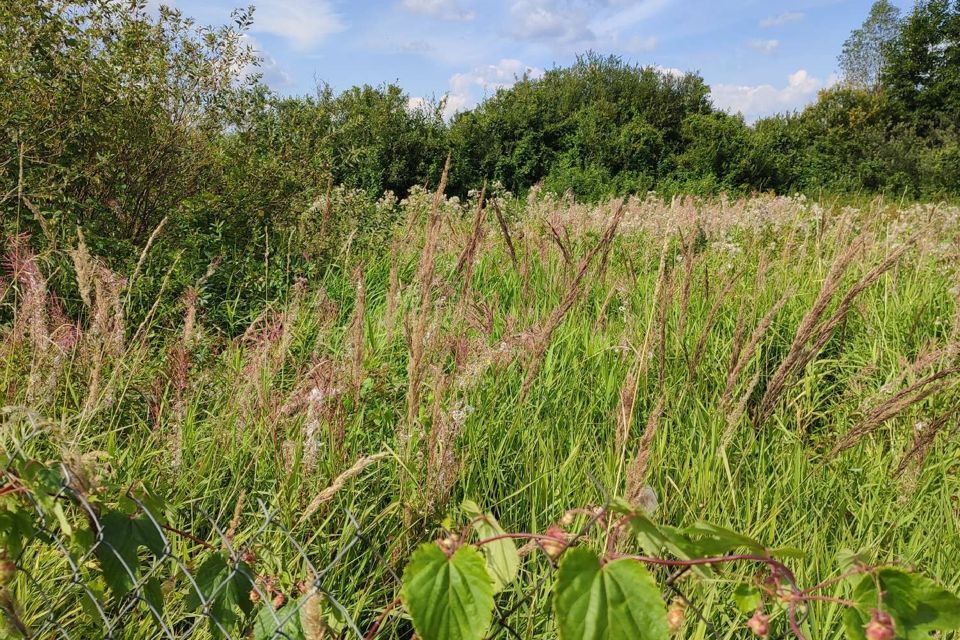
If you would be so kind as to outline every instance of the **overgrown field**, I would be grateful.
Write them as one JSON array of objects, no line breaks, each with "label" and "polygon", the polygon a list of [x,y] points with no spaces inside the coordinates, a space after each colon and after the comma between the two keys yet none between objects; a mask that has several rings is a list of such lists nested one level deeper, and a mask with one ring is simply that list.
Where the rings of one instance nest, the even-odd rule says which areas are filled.
[{"label": "overgrown field", "polygon": [[[804,553],[787,561],[804,587],[842,574],[838,553],[859,550],[866,561],[916,568],[955,592],[960,588],[960,462],[957,428],[960,385],[960,208],[873,202],[856,209],[783,196],[731,201],[633,199],[589,206],[534,194],[525,202],[474,193],[465,203],[417,190],[398,206],[397,223],[384,243],[345,243],[314,278],[292,282],[279,301],[212,298],[202,279],[178,301],[177,323],[156,304],[129,295],[154,259],[148,246],[135,272],[114,274],[83,242],[34,253],[26,236],[7,238],[1,338],[2,447],[13,460],[63,461],[75,493],[98,509],[133,494],[163,513],[168,546],[147,589],[160,589],[169,638],[185,632],[192,558],[225,545],[246,549],[265,596],[289,600],[323,566],[322,586],[343,608],[344,634],[412,637],[396,577],[417,545],[460,529],[462,500],[473,499],[508,531],[543,533],[556,524],[575,532],[592,510],[618,496],[646,505],[658,522],[685,527],[703,519],[752,536],[770,547],[795,547]],[[72,563],[54,536],[29,536],[10,590],[20,623],[44,637],[103,637],[102,619],[119,638],[165,637],[142,602],[120,599],[89,556]],[[493,637],[550,638],[558,634],[550,613],[550,555],[522,542],[521,579],[498,595]],[[746,581],[757,568],[746,564],[706,579],[688,575],[676,582],[689,601],[681,638],[748,637],[746,617],[732,605],[733,576]],[[824,587],[825,602],[810,602],[802,626],[809,639],[843,637],[843,580]],[[37,507],[50,531],[85,521],[81,508],[55,509],[56,501]],[[230,316],[237,307],[257,309],[232,336],[207,318]],[[788,635],[786,615],[772,614],[772,638]],[[600,533],[589,529],[579,544],[595,544]],[[150,575],[131,578],[138,593]]]}]

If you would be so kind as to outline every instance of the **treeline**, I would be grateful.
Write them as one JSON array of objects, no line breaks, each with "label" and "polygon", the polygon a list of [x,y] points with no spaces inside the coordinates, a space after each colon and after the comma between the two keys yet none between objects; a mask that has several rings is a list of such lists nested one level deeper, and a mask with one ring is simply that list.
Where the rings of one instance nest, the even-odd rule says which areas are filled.
[{"label": "treeline", "polygon": [[862,27],[851,33],[840,57],[842,83],[821,93],[817,102],[802,111],[765,118],[749,126],[742,118],[718,111],[709,103],[709,89],[698,75],[688,74],[680,78],[651,69],[632,66],[615,57],[583,56],[570,68],[550,70],[541,79],[525,79],[454,119],[448,132],[462,184],[475,184],[489,175],[518,192],[540,181],[553,192],[572,189],[579,198],[593,198],[652,189],[668,192],[771,191],[782,193],[813,190],[846,193],[885,193],[906,198],[935,198],[960,195],[960,0],[923,0],[905,17],[886,0],[874,4]]},{"label": "treeline", "polygon": [[[389,191],[402,199],[415,185],[434,186],[447,154],[453,159],[448,192],[464,197],[487,181],[519,195],[534,185],[587,200],[654,189],[665,194],[770,191],[882,192],[909,199],[960,195],[960,0],[924,0],[905,17],[884,0],[875,4],[863,27],[852,33],[840,57],[845,80],[801,112],[766,118],[751,125],[712,106],[708,87],[696,73],[680,76],[590,53],[537,79],[528,77],[446,122],[441,103],[413,109],[402,89],[392,85],[355,87],[338,94],[323,86],[311,97],[281,97],[268,90],[257,77],[257,59],[244,35],[254,19],[249,11],[236,12],[231,25],[208,29],[173,8],[149,13],[143,0],[22,0],[0,6],[0,210],[4,234],[30,232],[38,243],[71,245],[82,228],[95,253],[133,264],[158,225],[165,224],[160,267],[174,281],[191,282],[212,263],[227,265],[213,277],[232,282],[237,273],[255,273],[273,241],[308,259],[348,237],[357,242],[392,225]],[[256,283],[265,293],[275,286],[267,269]],[[304,241],[320,224],[327,236],[316,242]]]}]

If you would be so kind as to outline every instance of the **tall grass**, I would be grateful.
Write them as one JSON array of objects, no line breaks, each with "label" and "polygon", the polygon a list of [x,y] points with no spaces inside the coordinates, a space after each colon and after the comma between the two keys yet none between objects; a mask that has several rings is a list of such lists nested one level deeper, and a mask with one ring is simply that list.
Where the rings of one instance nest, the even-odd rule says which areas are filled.
[{"label": "tall grass", "polygon": [[[594,480],[614,495],[657,493],[660,519],[681,525],[703,518],[744,531],[774,546],[796,546],[808,554],[795,564],[799,579],[812,585],[836,573],[835,554],[847,548],[917,566],[955,590],[960,586],[957,413],[960,396],[960,209],[942,206],[893,207],[878,201],[858,209],[833,210],[799,198],[662,202],[650,197],[595,207],[547,198],[507,203],[491,192],[465,203],[444,199],[442,182],[435,195],[409,198],[387,249],[346,254],[320,280],[296,284],[286,298],[265,306],[240,337],[219,336],[203,319],[230,301],[205,298],[202,283],[182,300],[181,326],[160,326],[149,312],[140,328],[125,325],[126,280],[100,263],[79,237],[71,255],[78,281],[72,290],[50,291],[39,257],[23,237],[7,239],[0,389],[6,404],[4,446],[10,446],[15,415],[47,420],[49,434],[35,456],[83,456],[127,484],[143,483],[167,498],[174,526],[202,537],[210,532],[201,511],[241,532],[258,499],[274,506],[310,555],[328,556],[350,527],[341,507],[348,507],[382,544],[386,556],[398,564],[415,544],[438,534],[444,514],[464,496],[477,500],[509,530],[544,531],[569,509],[601,502]],[[357,550],[330,580],[357,620],[369,623],[396,595],[381,561]],[[704,583],[691,595],[719,636],[733,637],[736,617],[724,585]],[[514,611],[509,622],[527,638],[553,637],[541,597]],[[827,603],[809,613],[814,637],[840,637],[839,609]],[[277,579],[295,586],[303,567],[276,562]],[[62,312],[64,298],[79,298],[84,312],[71,320]],[[708,638],[707,622],[690,621],[687,637]]]}]

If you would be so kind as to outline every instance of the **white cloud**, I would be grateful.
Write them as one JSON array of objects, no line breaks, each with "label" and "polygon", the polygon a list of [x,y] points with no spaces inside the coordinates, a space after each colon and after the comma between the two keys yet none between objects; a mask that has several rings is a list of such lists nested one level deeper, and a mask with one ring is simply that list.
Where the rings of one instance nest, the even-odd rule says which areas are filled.
[{"label": "white cloud", "polygon": [[656,49],[659,40],[654,36],[645,37],[635,36],[628,39],[623,46],[623,50],[629,53],[641,53],[650,52]]},{"label": "white cloud", "polygon": [[469,72],[454,74],[449,80],[450,88],[445,113],[448,117],[460,110],[471,107],[478,102],[481,97],[495,93],[499,89],[510,87],[525,74],[535,78],[543,76],[543,70],[523,64],[520,60],[507,58],[500,60],[497,64],[478,67]]},{"label": "white cloud", "polygon": [[574,44],[585,41],[593,41],[595,36],[588,26],[589,19],[584,6],[555,3],[545,0],[516,0],[510,8],[511,28],[513,35],[522,40],[545,41],[563,45]]},{"label": "white cloud", "polygon": [[749,85],[714,84],[710,92],[714,103],[718,107],[732,113],[741,113],[749,121],[755,120],[759,117],[779,112],[788,111],[800,108],[815,99],[818,92],[835,84],[838,78],[833,74],[824,81],[811,75],[803,68],[788,76],[787,86],[779,89],[769,84]]},{"label": "white cloud", "polygon": [[770,28],[783,26],[787,24],[800,21],[805,18],[805,14],[802,12],[795,11],[793,12],[787,12],[774,16],[768,17],[760,21],[759,25],[763,28]]},{"label": "white cloud", "polygon": [[446,20],[459,20],[466,21],[475,19],[475,12],[463,9],[457,0],[402,0],[399,7],[409,12]]},{"label": "white cloud", "polygon": [[775,39],[770,39],[766,40],[760,39],[756,39],[749,42],[749,46],[753,49],[765,55],[772,54],[779,46],[780,42]]},{"label": "white cloud", "polygon": [[656,39],[651,37],[625,37],[620,35],[628,28],[652,16],[673,0],[513,0],[510,6],[510,18],[509,31],[513,37],[525,41],[546,43],[561,49],[581,49],[592,46],[618,45],[625,50],[648,51],[656,45]]},{"label": "white cloud", "polygon": [[239,71],[243,78],[255,74],[259,74],[264,82],[273,89],[278,89],[292,86],[294,82],[293,78],[287,70],[271,55],[266,51],[258,40],[249,34],[242,34],[242,38],[252,49],[255,55],[261,59],[258,65],[248,65]]},{"label": "white cloud", "polygon": [[302,51],[312,49],[330,35],[342,31],[345,27],[340,18],[334,11],[329,0],[262,0],[257,5],[253,30],[259,33],[268,33],[288,40],[294,48]]},{"label": "white cloud", "polygon": [[407,104],[407,108],[412,111],[420,110],[428,108],[430,103],[427,99],[421,96],[412,96],[408,98]]},{"label": "white cloud", "polygon": [[674,78],[682,79],[687,73],[679,68],[671,67],[666,67],[658,65],[654,65],[654,69],[659,72],[666,75],[676,77]]},{"label": "white cloud", "polygon": [[[526,74],[532,78],[541,77],[544,73],[542,69],[526,65],[517,59],[505,58],[494,64],[477,67],[469,71],[454,74],[449,80],[449,90],[445,97],[444,117],[449,119],[456,113],[473,107],[484,97],[492,94],[500,89],[510,87]],[[422,109],[430,106],[430,101],[422,97],[411,97],[408,101],[408,109]]]}]

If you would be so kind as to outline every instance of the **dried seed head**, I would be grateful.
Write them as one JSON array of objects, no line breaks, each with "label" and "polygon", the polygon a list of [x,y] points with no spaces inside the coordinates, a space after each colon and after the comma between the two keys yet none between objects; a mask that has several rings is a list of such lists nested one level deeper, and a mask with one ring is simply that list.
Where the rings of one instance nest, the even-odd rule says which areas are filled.
[{"label": "dried seed head", "polygon": [[769,637],[770,630],[769,627],[769,618],[762,611],[757,610],[747,623],[747,627],[757,636],[763,638]]},{"label": "dried seed head", "polygon": [[455,533],[451,533],[446,537],[437,541],[440,547],[448,554],[453,553],[459,545],[460,537]]},{"label": "dried seed head", "polygon": [[683,628],[686,604],[681,598],[674,598],[667,612],[667,619],[668,629],[671,634],[680,634]]},{"label": "dried seed head", "polygon": [[546,532],[547,540],[541,540],[541,546],[551,559],[555,560],[561,555],[568,545],[569,539],[569,534],[558,526],[550,526]]},{"label": "dried seed head", "polygon": [[892,640],[895,636],[895,624],[891,616],[887,613],[883,611],[874,609],[871,614],[871,619],[865,627],[865,637],[869,640]]},{"label": "dried seed head", "polygon": [[331,631],[323,615],[325,597],[321,594],[314,593],[306,599],[299,612],[301,625],[304,632],[304,638],[307,640],[321,640],[326,638],[333,637]]}]

